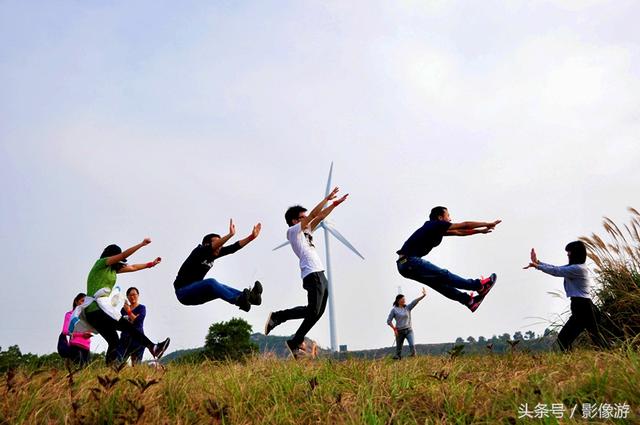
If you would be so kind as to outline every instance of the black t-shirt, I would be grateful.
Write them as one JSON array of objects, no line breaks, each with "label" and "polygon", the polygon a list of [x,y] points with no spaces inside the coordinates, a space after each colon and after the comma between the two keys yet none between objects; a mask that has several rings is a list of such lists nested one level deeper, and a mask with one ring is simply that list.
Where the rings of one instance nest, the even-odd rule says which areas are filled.
[{"label": "black t-shirt", "polygon": [[410,236],[397,253],[403,255],[410,257],[422,257],[428,254],[432,249],[440,244],[444,236],[451,225],[450,222],[438,220],[428,220],[422,227],[417,230]]},{"label": "black t-shirt", "polygon": [[209,246],[198,245],[191,253],[181,266],[174,282],[174,288],[178,289],[194,282],[203,280],[205,276],[212,266],[215,259],[231,254],[241,249],[239,242],[227,246],[223,246],[220,250],[219,254],[215,256],[211,247]]}]

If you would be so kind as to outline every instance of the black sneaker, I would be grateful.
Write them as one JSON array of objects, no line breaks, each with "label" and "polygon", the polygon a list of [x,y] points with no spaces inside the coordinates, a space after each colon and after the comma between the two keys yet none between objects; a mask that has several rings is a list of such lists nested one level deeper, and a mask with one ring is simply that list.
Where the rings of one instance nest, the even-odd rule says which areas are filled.
[{"label": "black sneaker", "polygon": [[497,280],[497,276],[494,272],[493,274],[491,274],[489,278],[482,278],[481,281],[482,287],[477,291],[480,296],[485,297],[489,292],[495,284]]},{"label": "black sneaker", "polygon": [[251,304],[255,305],[259,305],[262,303],[262,299],[261,295],[263,291],[263,287],[259,281],[255,281],[253,288],[250,291],[248,299],[250,303]]},{"label": "black sneaker", "polygon": [[264,334],[267,335],[277,326],[281,323],[277,321],[276,321],[273,316],[274,316],[274,312],[270,312],[264,329]]},{"label": "black sneaker", "polygon": [[235,301],[235,305],[236,305],[242,310],[246,312],[250,311],[251,305],[250,301],[249,300],[250,293],[249,289],[244,289],[243,291],[238,297]]},{"label": "black sneaker", "polygon": [[299,345],[295,345],[292,340],[289,340],[285,341],[286,346],[291,354],[295,360],[302,358],[306,355],[305,351],[301,350]]},{"label": "black sneaker", "polygon": [[168,338],[163,341],[158,343],[153,346],[152,350],[150,350],[151,353],[156,360],[161,358],[167,349],[170,343],[170,338]]}]

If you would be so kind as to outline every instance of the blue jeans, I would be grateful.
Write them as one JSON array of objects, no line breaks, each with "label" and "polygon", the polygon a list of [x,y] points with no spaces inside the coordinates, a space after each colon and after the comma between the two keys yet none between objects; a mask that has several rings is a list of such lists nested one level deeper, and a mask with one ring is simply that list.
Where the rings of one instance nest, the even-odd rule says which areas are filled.
[{"label": "blue jeans", "polygon": [[132,361],[132,364],[140,364],[144,353],[145,347],[141,343],[134,339],[126,332],[122,332],[121,335],[120,340],[117,351],[117,356],[119,360],[124,360],[131,357]]},{"label": "blue jeans", "polygon": [[405,338],[407,341],[409,346],[410,352],[410,356],[416,356],[416,351],[414,345],[414,336],[413,332],[411,328],[407,328],[405,329],[398,329],[396,336],[396,354],[394,358],[400,359],[401,357],[402,348]]},{"label": "blue jeans", "polygon": [[180,303],[187,305],[200,305],[219,298],[231,304],[235,305],[235,301],[243,292],[236,289],[220,283],[213,278],[209,278],[204,280],[191,283],[189,285],[176,289],[176,295]]},{"label": "blue jeans", "polygon": [[397,261],[397,267],[399,272],[403,277],[417,281],[426,285],[448,298],[459,302],[467,306],[470,300],[470,295],[457,289],[461,289],[471,291],[476,291],[480,289],[482,285],[479,279],[465,279],[454,274],[445,269],[440,268],[430,262],[418,257],[405,257]]}]

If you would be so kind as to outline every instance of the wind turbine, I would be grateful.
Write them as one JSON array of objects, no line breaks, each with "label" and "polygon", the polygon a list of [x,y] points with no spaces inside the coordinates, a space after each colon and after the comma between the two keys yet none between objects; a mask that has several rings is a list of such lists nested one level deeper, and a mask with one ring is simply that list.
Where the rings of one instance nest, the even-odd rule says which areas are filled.
[{"label": "wind turbine", "polygon": [[[330,329],[331,351],[338,351],[334,301],[334,294],[332,280],[332,274],[331,269],[329,237],[331,235],[341,242],[354,253],[359,257],[364,260],[364,258],[352,244],[335,228],[331,222],[324,220],[314,230],[321,228],[324,230],[325,242],[326,266],[326,271],[328,283],[329,298],[328,296]],[[331,164],[325,192],[325,197],[329,194],[332,188],[331,183],[332,178],[333,162]],[[283,247],[289,244],[288,240],[273,249],[274,251]]]}]

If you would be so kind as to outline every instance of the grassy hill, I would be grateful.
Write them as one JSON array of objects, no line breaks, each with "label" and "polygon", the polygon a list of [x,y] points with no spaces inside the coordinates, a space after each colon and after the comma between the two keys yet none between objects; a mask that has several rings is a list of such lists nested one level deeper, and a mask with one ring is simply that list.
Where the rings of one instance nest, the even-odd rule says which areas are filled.
[{"label": "grassy hill", "polygon": [[[629,347],[609,352],[579,350],[566,355],[554,352],[468,355],[453,358],[446,356],[421,356],[403,361],[350,359],[339,361],[332,359],[299,362],[259,356],[242,363],[206,362],[198,365],[170,364],[158,370],[147,366],[126,368],[118,373],[97,363],[69,376],[66,371],[54,369],[31,370],[23,368],[1,374],[0,405],[0,423],[20,424],[47,423],[111,423],[188,424],[211,423],[244,424],[292,424],[329,423],[333,424],[496,423],[584,423],[583,410],[591,406],[609,406],[594,417],[595,422],[640,423],[640,354]],[[538,405],[538,414],[545,414],[541,406],[546,406],[546,418],[522,418],[525,403],[531,416]],[[626,419],[602,418],[603,414],[623,414],[624,406],[629,408]],[[555,414],[563,413],[562,419],[557,419],[550,408],[555,405]]]}]

